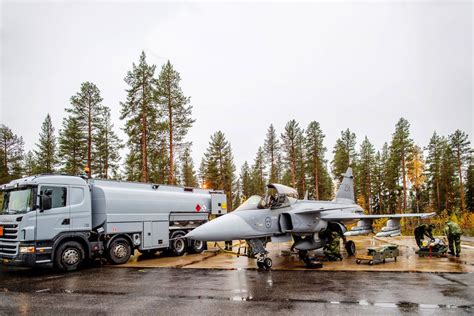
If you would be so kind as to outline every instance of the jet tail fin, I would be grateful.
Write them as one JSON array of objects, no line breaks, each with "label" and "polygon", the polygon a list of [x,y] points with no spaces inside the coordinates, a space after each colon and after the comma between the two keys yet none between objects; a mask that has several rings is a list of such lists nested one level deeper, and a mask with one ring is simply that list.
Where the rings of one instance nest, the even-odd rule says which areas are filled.
[{"label": "jet tail fin", "polygon": [[355,201],[354,194],[353,173],[352,168],[349,167],[343,175],[343,180],[336,194],[336,196],[335,200],[338,201],[345,201],[350,200],[353,204]]}]

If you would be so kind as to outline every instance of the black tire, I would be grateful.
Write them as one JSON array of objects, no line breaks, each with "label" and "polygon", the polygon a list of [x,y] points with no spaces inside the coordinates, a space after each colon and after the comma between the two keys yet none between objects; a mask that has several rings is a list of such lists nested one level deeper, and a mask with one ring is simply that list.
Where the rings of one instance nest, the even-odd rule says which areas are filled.
[{"label": "black tire", "polygon": [[356,262],[356,264],[360,264],[361,262],[361,260],[357,259]]},{"label": "black tire", "polygon": [[356,247],[354,241],[350,240],[345,243],[345,248],[348,255],[349,256],[354,256],[356,253]]},{"label": "black tire", "polygon": [[270,270],[272,268],[273,262],[272,264],[272,259],[267,257],[263,261],[263,265],[266,270]]},{"label": "black tire", "polygon": [[115,265],[127,263],[130,258],[132,250],[131,246],[127,239],[120,237],[118,237],[111,242],[107,250],[107,257],[109,262]]},{"label": "black tire", "polygon": [[185,233],[184,231],[176,231],[171,234],[170,247],[169,247],[172,254],[172,255],[177,256],[181,256],[185,254],[187,250],[187,242],[185,238],[184,239]]},{"label": "black tire", "polygon": [[192,241],[192,246],[190,250],[194,253],[202,253],[206,248],[206,242],[204,241],[199,241],[196,240]]},{"label": "black tire", "polygon": [[79,242],[73,241],[66,241],[57,248],[55,252],[54,263],[54,267],[59,270],[64,272],[69,271],[74,271],[81,267],[84,261],[85,257],[85,253],[83,247]]},{"label": "black tire", "polygon": [[371,259],[368,263],[369,265],[373,265],[374,263]]},{"label": "black tire", "polygon": [[260,269],[264,269],[264,265],[263,261],[257,261],[257,267]]}]

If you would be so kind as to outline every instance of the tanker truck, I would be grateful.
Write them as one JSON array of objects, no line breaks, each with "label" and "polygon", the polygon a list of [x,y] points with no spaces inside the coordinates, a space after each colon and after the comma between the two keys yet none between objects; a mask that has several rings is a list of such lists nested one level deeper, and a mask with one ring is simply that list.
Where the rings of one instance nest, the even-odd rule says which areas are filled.
[{"label": "tanker truck", "polygon": [[205,242],[188,241],[184,237],[187,232],[208,221],[211,215],[218,215],[226,213],[226,196],[223,191],[153,184],[89,179],[78,176],[58,175],[38,175],[12,181],[0,187],[3,194],[3,203],[0,213],[0,260],[4,264],[27,266],[36,266],[47,265],[63,271],[73,271],[92,259],[106,258],[111,264],[122,264],[127,262],[136,249],[145,255],[165,250],[176,256],[182,255],[186,252],[202,252],[206,246]]}]

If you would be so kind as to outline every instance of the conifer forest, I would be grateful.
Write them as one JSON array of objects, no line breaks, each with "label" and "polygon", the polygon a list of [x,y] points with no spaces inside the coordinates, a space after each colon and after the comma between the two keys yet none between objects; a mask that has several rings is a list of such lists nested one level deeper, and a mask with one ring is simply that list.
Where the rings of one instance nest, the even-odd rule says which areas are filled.
[{"label": "conifer forest", "polygon": [[410,122],[401,117],[392,128],[392,137],[380,148],[375,148],[368,136],[357,135],[349,129],[342,130],[335,144],[328,144],[318,121],[311,121],[306,127],[293,120],[289,120],[283,130],[276,130],[273,125],[268,126],[266,135],[261,135],[261,146],[255,149],[254,161],[246,161],[237,171],[231,142],[227,140],[224,131],[216,131],[210,136],[208,148],[200,161],[192,161],[192,144],[187,136],[194,122],[193,111],[199,111],[198,105],[193,105],[180,84],[181,76],[170,61],[160,65],[149,64],[144,51],[124,77],[127,86],[126,97],[119,106],[126,139],[120,139],[117,134],[117,128],[112,121],[110,108],[103,104],[100,87],[91,82],[79,83],[77,92],[69,98],[69,106],[64,109],[64,117],[61,126],[53,126],[50,115],[45,116],[34,149],[26,152],[22,136],[13,133],[6,122],[0,125],[0,183],[30,175],[45,173],[61,173],[107,179],[220,189],[227,193],[229,209],[234,209],[251,195],[264,195],[267,183],[280,183],[296,188],[301,198],[307,193],[309,199],[328,200],[333,198],[342,173],[349,167],[353,167],[357,202],[370,214],[381,214],[411,212],[431,212],[468,219],[472,225],[474,206],[474,160],[472,147],[466,131],[454,130],[448,135],[441,135],[434,131],[428,144],[416,144],[410,136]]}]

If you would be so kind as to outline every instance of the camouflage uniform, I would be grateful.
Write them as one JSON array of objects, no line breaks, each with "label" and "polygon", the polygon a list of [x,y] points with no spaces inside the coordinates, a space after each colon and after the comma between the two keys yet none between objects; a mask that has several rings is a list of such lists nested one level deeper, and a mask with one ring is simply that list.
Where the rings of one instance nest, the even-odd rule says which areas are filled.
[{"label": "camouflage uniform", "polygon": [[329,237],[326,245],[324,248],[325,259],[329,261],[333,261],[342,260],[342,257],[340,253],[340,234],[337,232],[332,231]]},{"label": "camouflage uniform", "polygon": [[420,247],[421,249],[421,243],[424,237],[425,236],[426,236],[432,240],[434,240],[434,238],[432,234],[432,231],[434,227],[434,225],[430,224],[431,225],[424,224],[415,228],[414,233],[416,242],[419,248]]},{"label": "camouflage uniform", "polygon": [[461,240],[460,241],[462,232],[461,229],[458,224],[455,223],[451,221],[447,221],[446,224],[444,231],[446,236],[447,236],[449,244],[449,250],[451,255],[454,255],[459,256],[459,255],[461,251],[461,244],[460,246]]}]

